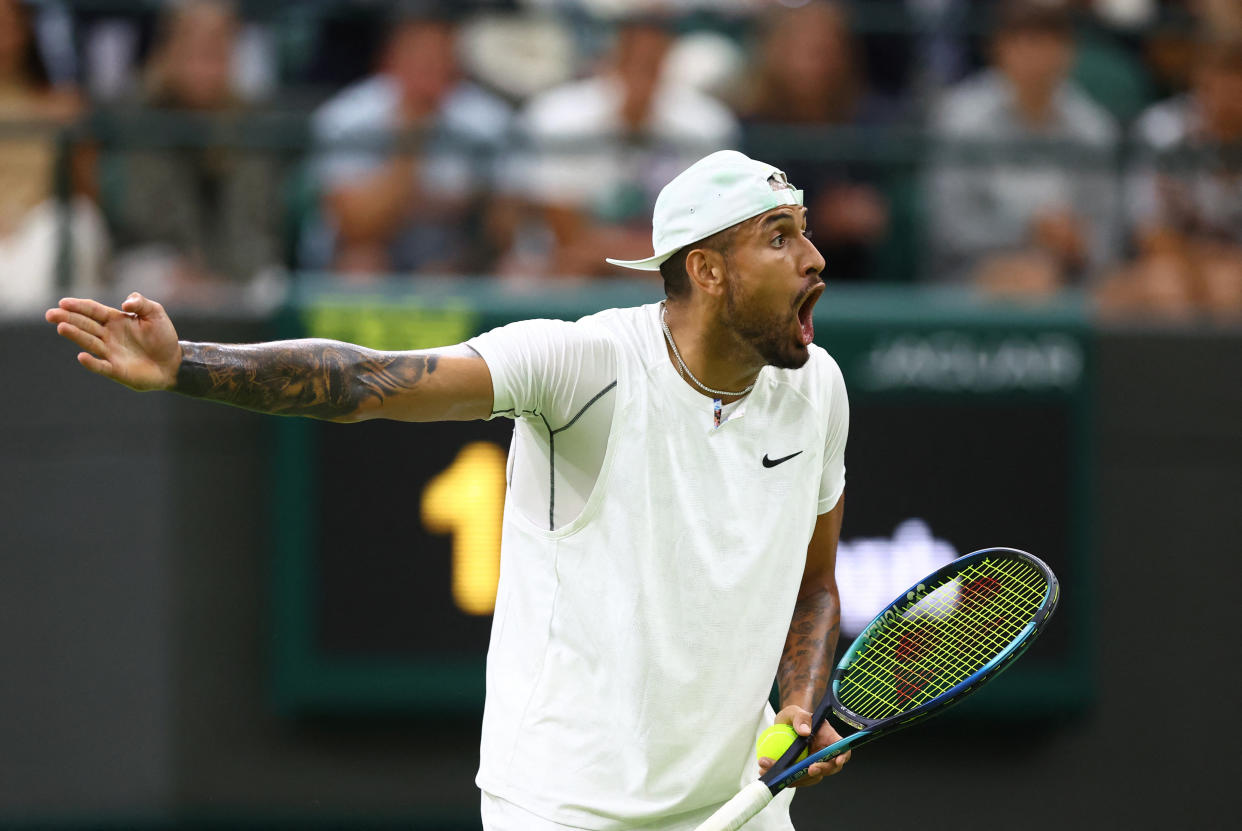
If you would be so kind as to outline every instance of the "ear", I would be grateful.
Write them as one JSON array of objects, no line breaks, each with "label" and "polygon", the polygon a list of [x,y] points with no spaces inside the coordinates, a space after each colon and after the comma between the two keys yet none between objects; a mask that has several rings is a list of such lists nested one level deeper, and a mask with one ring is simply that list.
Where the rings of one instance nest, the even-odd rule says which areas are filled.
[{"label": "ear", "polygon": [[719,296],[724,295],[727,270],[724,256],[718,251],[708,248],[695,248],[686,257],[686,273],[691,283],[700,291],[709,296]]}]

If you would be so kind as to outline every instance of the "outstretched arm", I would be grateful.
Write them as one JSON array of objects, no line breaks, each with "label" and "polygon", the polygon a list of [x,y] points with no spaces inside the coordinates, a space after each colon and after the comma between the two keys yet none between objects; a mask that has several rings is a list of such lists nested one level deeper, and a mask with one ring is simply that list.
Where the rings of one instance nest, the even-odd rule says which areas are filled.
[{"label": "outstretched arm", "polygon": [[492,404],[491,376],[483,359],[465,345],[418,352],[383,352],[330,340],[293,340],[251,345],[228,345],[179,342],[174,327],[160,304],[133,293],[118,310],[90,300],[65,298],[45,315],[57,328],[57,332],[84,349],[77,357],[85,368],[137,390],[168,390],[266,413],[305,416],[336,421],[358,421],[374,417],[412,421],[465,420],[488,417]]},{"label": "outstretched arm", "polygon": [[[781,706],[776,721],[792,724],[799,735],[810,735],[812,712],[826,693],[839,632],[840,606],[835,576],[836,551],[843,515],[844,495],[832,510],[818,517],[808,549],[804,573],[777,675]],[[815,784],[824,776],[836,774],[851,756],[848,752],[829,761],[812,765],[807,776],[795,786]],[[818,750],[841,738],[826,720],[811,743],[812,751]],[[771,764],[761,762],[761,770],[766,770]]]}]

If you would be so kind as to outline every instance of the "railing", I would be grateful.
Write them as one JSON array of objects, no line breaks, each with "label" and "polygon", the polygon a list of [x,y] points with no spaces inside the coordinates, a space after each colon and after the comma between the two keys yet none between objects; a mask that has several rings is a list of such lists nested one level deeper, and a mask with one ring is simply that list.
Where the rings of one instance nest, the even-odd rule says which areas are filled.
[{"label": "railing", "polygon": [[[291,235],[299,232],[297,212],[317,203],[319,195],[308,164],[317,153],[339,150],[361,150],[417,153],[428,137],[426,133],[354,135],[343,141],[327,143],[314,141],[306,113],[266,112],[205,116],[173,111],[139,111],[99,110],[69,126],[28,123],[0,123],[0,149],[6,141],[48,135],[58,150],[54,179],[58,198],[67,200],[72,189],[71,163],[76,149],[89,146],[98,152],[103,204],[106,214],[117,190],[127,185],[110,163],[127,152],[208,149],[262,154],[287,164],[283,222]],[[800,161],[859,164],[878,176],[902,179],[912,197],[916,246],[922,259],[923,194],[926,175],[933,164],[965,168],[1001,164],[1019,166],[1051,163],[1064,168],[1105,174],[1119,186],[1126,171],[1141,162],[1179,171],[1203,166],[1242,163],[1242,146],[1218,148],[1179,148],[1159,153],[1130,139],[1111,146],[1061,141],[948,141],[921,127],[870,128],[756,127],[747,133],[747,148],[760,159],[768,152],[775,157]],[[518,163],[529,152],[568,154],[594,152],[598,146],[589,142],[541,143],[536,147],[516,132],[503,143],[503,154]],[[455,151],[471,157],[476,164],[493,160],[494,150],[466,136],[450,137]],[[293,271],[300,266],[289,243],[283,265]],[[62,252],[59,285],[67,285],[66,258]],[[1117,210],[1122,210],[1122,188],[1116,187]],[[68,229],[59,237],[67,245]]]}]

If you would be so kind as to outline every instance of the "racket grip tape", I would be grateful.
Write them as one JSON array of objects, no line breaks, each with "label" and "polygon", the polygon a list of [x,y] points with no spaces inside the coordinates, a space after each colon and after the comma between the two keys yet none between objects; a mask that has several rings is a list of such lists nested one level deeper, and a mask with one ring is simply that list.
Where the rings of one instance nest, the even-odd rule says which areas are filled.
[{"label": "racket grip tape", "polygon": [[757,780],[748,785],[720,808],[710,817],[696,828],[696,831],[734,831],[741,828],[773,799],[773,793],[763,782]]}]

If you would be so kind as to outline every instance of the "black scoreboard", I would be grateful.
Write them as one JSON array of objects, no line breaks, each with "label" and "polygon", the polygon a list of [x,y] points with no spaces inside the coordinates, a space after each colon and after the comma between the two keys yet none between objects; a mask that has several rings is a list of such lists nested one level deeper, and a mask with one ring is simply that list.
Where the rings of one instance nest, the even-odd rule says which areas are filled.
[{"label": "black scoreboard", "polygon": [[[847,457],[847,506],[838,559],[844,646],[886,602],[924,574],[954,557],[988,546],[1026,549],[1047,561],[1062,581],[1064,596],[1056,621],[1018,665],[961,709],[974,714],[1046,715],[1080,708],[1089,696],[1089,441],[1090,341],[1083,311],[1075,305],[1033,308],[994,305],[954,290],[830,289],[816,309],[816,338],[841,364],[852,402]],[[277,550],[273,581],[276,691],[282,710],[292,713],[443,712],[478,709],[483,699],[483,668],[496,585],[510,422],[340,425],[282,419],[278,433]],[[650,283],[557,294],[512,294],[483,282],[464,292],[459,285],[363,294],[306,291],[292,312],[289,333],[345,339],[380,348],[413,348],[455,342],[496,325],[530,317],[574,318],[608,306],[655,301]]]}]

